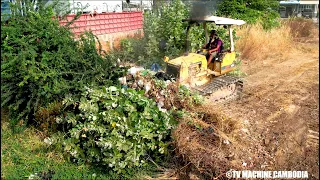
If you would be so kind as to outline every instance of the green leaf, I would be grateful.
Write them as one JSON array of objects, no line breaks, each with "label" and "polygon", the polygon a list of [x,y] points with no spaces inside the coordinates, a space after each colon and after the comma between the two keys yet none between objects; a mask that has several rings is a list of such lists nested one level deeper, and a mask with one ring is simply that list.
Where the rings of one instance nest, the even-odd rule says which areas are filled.
[{"label": "green leaf", "polygon": [[117,88],[114,86],[110,86],[109,89],[111,92],[117,91]]}]

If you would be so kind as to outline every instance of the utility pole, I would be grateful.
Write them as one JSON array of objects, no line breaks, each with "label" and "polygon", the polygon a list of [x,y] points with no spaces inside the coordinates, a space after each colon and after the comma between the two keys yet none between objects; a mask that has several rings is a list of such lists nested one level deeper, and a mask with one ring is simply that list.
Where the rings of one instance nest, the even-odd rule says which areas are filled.
[{"label": "utility pole", "polygon": [[142,0],[140,0],[140,8],[142,12],[143,10],[142,7],[143,9],[142,4]]},{"label": "utility pole", "polygon": [[153,9],[156,9],[156,1],[158,0],[153,0],[152,7],[153,5]]},{"label": "utility pole", "polygon": [[153,0],[153,8],[158,9],[159,5],[161,4],[161,0]]}]

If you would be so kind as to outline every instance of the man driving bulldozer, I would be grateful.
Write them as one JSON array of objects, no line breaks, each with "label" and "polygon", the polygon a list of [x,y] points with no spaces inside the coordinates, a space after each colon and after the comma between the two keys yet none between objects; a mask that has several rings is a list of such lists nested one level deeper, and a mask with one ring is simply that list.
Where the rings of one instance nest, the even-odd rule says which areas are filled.
[{"label": "man driving bulldozer", "polygon": [[217,54],[221,52],[223,46],[223,42],[222,41],[218,36],[216,32],[216,30],[212,30],[210,34],[210,39],[208,43],[203,46],[203,48],[208,49],[208,54],[207,52],[206,57],[208,62],[207,64],[209,65],[213,59],[214,58],[218,55]]}]

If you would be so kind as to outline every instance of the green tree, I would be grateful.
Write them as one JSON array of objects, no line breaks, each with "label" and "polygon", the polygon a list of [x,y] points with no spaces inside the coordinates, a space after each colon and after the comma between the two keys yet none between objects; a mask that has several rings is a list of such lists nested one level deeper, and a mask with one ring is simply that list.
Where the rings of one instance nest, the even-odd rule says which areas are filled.
[{"label": "green tree", "polygon": [[[121,46],[123,51],[120,54],[120,58],[134,62],[145,67],[150,68],[151,64],[156,63],[166,67],[162,57],[167,56],[171,59],[181,56],[184,52],[186,47],[186,29],[189,23],[181,21],[188,18],[192,7],[195,3],[191,4],[190,1],[180,0],[174,0],[170,1],[158,1],[164,4],[156,10],[144,13],[144,37],[140,39],[132,39],[122,40]],[[189,33],[190,48],[188,52],[194,52],[202,46],[205,42],[205,33],[202,25],[193,25]],[[229,36],[226,30],[222,26],[217,26],[213,23],[208,23],[207,26],[208,30],[216,29],[221,39],[225,42],[224,47],[228,49],[230,45],[229,40]]]},{"label": "green tree", "polygon": [[263,26],[266,30],[271,28],[279,25],[278,18],[280,18],[280,16],[277,10],[278,10],[279,6],[279,2],[276,0],[231,0],[233,1],[227,0],[223,0],[219,3],[218,7],[218,11],[217,12],[219,16],[225,16],[238,19],[241,19],[245,21],[250,24],[261,22]]}]

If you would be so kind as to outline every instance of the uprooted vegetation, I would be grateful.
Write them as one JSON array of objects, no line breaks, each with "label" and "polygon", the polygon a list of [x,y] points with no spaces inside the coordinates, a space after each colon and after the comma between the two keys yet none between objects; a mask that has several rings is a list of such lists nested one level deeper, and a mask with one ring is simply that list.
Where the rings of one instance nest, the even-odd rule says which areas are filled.
[{"label": "uprooted vegetation", "polygon": [[204,98],[196,92],[192,92],[184,86],[180,86],[178,82],[170,79],[164,79],[164,73],[160,72],[156,73],[148,70],[144,70],[144,71],[136,73],[135,75],[130,74],[130,73],[125,76],[121,78],[121,83],[126,87],[132,88],[138,90],[143,90],[146,97],[154,99],[160,109],[161,108],[168,110],[173,110],[173,111],[185,109],[190,111],[194,105],[202,104]]}]

